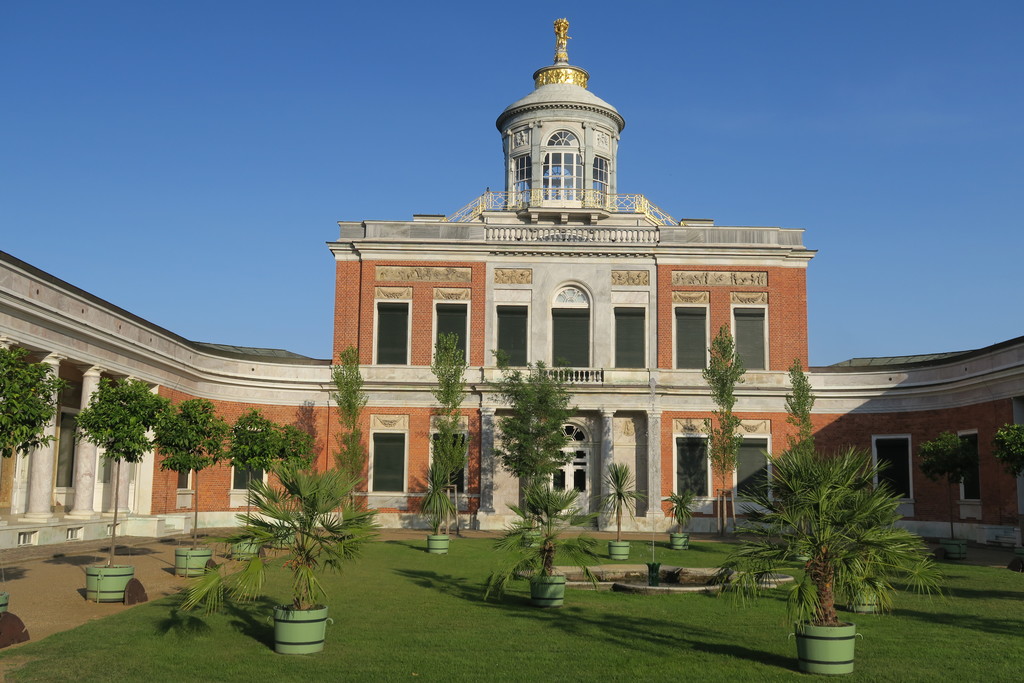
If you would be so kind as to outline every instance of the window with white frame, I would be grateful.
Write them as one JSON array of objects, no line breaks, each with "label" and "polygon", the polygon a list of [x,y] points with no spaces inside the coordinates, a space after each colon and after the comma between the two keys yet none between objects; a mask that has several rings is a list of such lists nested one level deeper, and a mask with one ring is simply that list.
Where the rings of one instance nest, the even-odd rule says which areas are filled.
[{"label": "window with white frame", "polygon": [[497,324],[497,350],[504,355],[509,365],[515,367],[525,366],[528,361],[528,348],[529,318],[527,306],[505,306],[499,305],[496,310]]},{"label": "window with white frame", "polygon": [[737,452],[736,469],[736,488],[737,496],[741,498],[750,498],[758,495],[762,495],[766,492],[769,480],[768,438],[760,437],[744,437]]},{"label": "window with white frame", "polygon": [[514,158],[513,162],[514,166],[513,189],[518,194],[528,193],[532,185],[532,161],[530,155],[522,155]]},{"label": "window with white frame", "polygon": [[708,341],[708,308],[703,306],[681,306],[674,309],[675,325],[674,329],[675,337],[675,367],[679,369],[704,369],[707,365]]},{"label": "window with white frame", "polygon": [[376,341],[376,364],[384,365],[388,364],[405,365],[409,363],[409,302],[377,302]]},{"label": "window with white frame", "polygon": [[406,433],[388,432],[376,432],[372,434],[370,463],[371,475],[370,479],[372,492],[404,492],[406,488]]},{"label": "window with white frame", "polygon": [[435,310],[436,331],[435,340],[435,346],[441,334],[454,334],[458,339],[457,345],[465,357],[467,353],[468,307],[465,303],[437,303]]},{"label": "window with white frame", "polygon": [[872,446],[874,462],[884,467],[878,476],[878,483],[884,482],[889,485],[893,492],[901,498],[908,499],[912,498],[912,476],[911,441],[909,435],[881,435],[872,437]]},{"label": "window with white frame", "polygon": [[609,160],[599,156],[595,156],[593,163],[593,173],[592,186],[594,190],[605,193],[609,191]]},{"label": "window with white frame", "polygon": [[710,485],[710,475],[707,448],[707,439],[703,436],[690,435],[676,437],[675,480],[675,489],[677,493],[689,490],[699,497],[709,497]]},{"label": "window with white frame", "polygon": [[[233,467],[232,482],[232,488],[235,490],[247,490],[253,481],[264,481],[266,473],[262,468],[246,468],[245,467]],[[185,486],[181,486],[181,479],[179,476],[179,488],[187,488],[189,480],[186,473],[185,482]]]},{"label": "window with white frame", "polygon": [[551,310],[552,324],[552,366],[558,366],[584,368],[590,366],[590,300],[586,293],[577,287],[570,286],[562,289],[557,293]]},{"label": "window with white frame", "polygon": [[734,334],[736,351],[743,364],[744,368],[748,370],[763,370],[767,368],[767,360],[766,308],[733,308],[734,324]]},{"label": "window with white frame", "polygon": [[[960,485],[960,494],[962,500],[980,500],[981,496],[979,467],[976,465],[971,471],[967,472],[963,480]],[[976,431],[965,431],[958,434],[965,447],[974,453],[976,460],[978,455],[978,436]]]},{"label": "window with white frame", "polygon": [[546,146],[553,148],[567,148],[547,151],[544,157],[543,174],[544,199],[561,200],[571,200],[580,199],[583,185],[583,158],[578,149],[578,141],[575,135],[567,131],[558,131],[549,138]]}]

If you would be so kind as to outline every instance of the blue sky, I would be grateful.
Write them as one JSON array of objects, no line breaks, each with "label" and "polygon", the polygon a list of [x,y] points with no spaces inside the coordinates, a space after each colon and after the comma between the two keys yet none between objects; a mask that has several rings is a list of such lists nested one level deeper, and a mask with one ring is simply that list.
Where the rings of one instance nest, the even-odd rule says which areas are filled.
[{"label": "blue sky", "polygon": [[628,122],[620,143],[619,190],[644,194],[677,218],[714,218],[719,225],[770,225],[805,229],[805,244],[820,251],[808,269],[810,361],[819,366],[855,356],[898,355],[977,348],[1024,334],[1019,296],[1024,199],[1024,3],[1014,0],[971,3],[933,0],[651,2],[521,3],[174,2],[10,0],[0,5],[0,249],[188,338],[219,343],[284,348],[315,357],[330,356],[334,264],[324,243],[336,237],[336,220],[407,219],[414,213],[449,213],[503,179],[500,138],[492,123],[505,106],[532,90],[532,71],[552,62],[554,18],[570,18],[570,61],[589,70],[591,91],[617,107]]}]

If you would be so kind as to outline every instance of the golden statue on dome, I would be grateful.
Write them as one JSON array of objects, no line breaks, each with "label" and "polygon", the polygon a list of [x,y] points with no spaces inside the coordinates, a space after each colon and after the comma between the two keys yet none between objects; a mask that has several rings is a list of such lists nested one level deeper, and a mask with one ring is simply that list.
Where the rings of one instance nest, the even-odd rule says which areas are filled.
[{"label": "golden statue on dome", "polygon": [[554,21],[554,29],[556,37],[555,63],[568,63],[567,46],[567,41],[571,38],[567,35],[569,27],[569,21],[565,18],[559,18]]}]

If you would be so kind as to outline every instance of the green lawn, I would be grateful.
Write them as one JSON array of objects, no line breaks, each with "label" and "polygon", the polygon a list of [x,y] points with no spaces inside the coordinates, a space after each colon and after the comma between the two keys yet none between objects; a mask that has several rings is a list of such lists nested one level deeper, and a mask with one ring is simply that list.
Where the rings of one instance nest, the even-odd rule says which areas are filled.
[{"label": "green lawn", "polygon": [[[702,595],[647,596],[568,590],[564,609],[546,611],[529,607],[525,582],[500,601],[482,601],[481,583],[496,559],[489,540],[454,539],[450,556],[427,555],[422,541],[377,542],[341,576],[327,578],[333,624],[323,654],[285,657],[272,652],[272,627],[266,622],[272,606],[287,596],[287,577],[281,575],[266,600],[212,616],[176,614],[174,598],[151,603],[0,654],[0,660],[28,660],[10,680],[153,681],[323,680],[626,681],[756,681],[798,678],[781,592],[773,592],[752,607],[739,607],[725,599]],[[1019,680],[1024,667],[1024,575],[1010,571],[947,563],[948,599],[900,596],[895,615],[854,617],[860,633],[855,677],[874,681]],[[717,566],[727,545],[695,542],[687,552],[658,548],[658,560],[668,565]],[[634,541],[633,563],[650,560],[650,547]]]}]

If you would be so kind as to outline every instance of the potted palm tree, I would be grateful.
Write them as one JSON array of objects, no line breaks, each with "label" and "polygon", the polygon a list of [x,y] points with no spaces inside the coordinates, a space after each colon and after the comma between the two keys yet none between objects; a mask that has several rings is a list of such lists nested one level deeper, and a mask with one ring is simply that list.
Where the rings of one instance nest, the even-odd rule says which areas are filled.
[{"label": "potted palm tree", "polygon": [[453,466],[435,449],[434,457],[428,469],[427,480],[427,490],[421,501],[421,512],[427,518],[431,531],[427,538],[427,552],[433,554],[447,554],[450,546],[450,538],[447,531],[451,521],[457,514],[457,508],[450,494],[452,487]]},{"label": "potted palm tree", "polygon": [[292,601],[274,610],[275,651],[281,654],[304,654],[322,651],[324,645],[328,615],[324,590],[318,576],[325,571],[340,571],[344,563],[357,557],[365,543],[376,535],[375,511],[358,509],[353,506],[350,494],[356,482],[346,473],[335,470],[320,473],[305,471],[299,462],[283,463],[276,471],[278,487],[256,480],[250,486],[255,515],[238,514],[238,520],[247,525],[224,540],[229,543],[247,542],[260,545],[277,545],[282,551],[267,558],[254,555],[238,565],[233,573],[228,573],[223,564],[196,579],[186,593],[182,608],[189,610],[201,605],[208,611],[217,611],[227,596],[242,601],[252,600],[262,592],[268,566],[280,564],[292,573]]},{"label": "potted palm tree", "polygon": [[792,585],[788,599],[789,616],[795,621],[800,670],[808,673],[841,674],[853,672],[855,625],[841,621],[835,608],[838,600],[854,605],[867,592],[879,611],[891,610],[896,581],[917,592],[938,592],[941,577],[921,538],[897,526],[899,498],[884,484],[875,485],[879,468],[872,463],[870,454],[852,448],[830,457],[811,450],[795,449],[774,460],[771,484],[752,496],[758,507],[751,510],[742,529],[746,538],[727,559],[719,576],[725,591],[747,598],[755,597],[769,584],[770,575],[793,556],[794,549],[809,556],[804,575]]},{"label": "potted palm tree", "polygon": [[621,536],[622,517],[624,512],[628,513],[631,519],[634,515],[634,509],[632,505],[646,497],[635,489],[635,479],[628,465],[621,463],[611,463],[603,480],[604,492],[600,499],[601,508],[614,515],[616,526],[616,537],[614,541],[609,541],[608,548],[610,558],[616,560],[625,560],[629,558],[630,550],[630,545],[628,541],[622,541]]},{"label": "potted palm tree", "polygon": [[[568,527],[581,526],[591,523],[596,515],[581,513],[577,507],[578,490],[572,489],[561,491],[551,489],[546,482],[534,482],[525,490],[523,506],[512,508],[519,518],[508,527],[505,533],[495,544],[495,548],[507,552],[508,558],[503,566],[491,573],[486,583],[485,598],[493,594],[500,597],[514,578],[529,577],[531,589],[531,604],[540,607],[562,607],[564,600],[565,576],[555,574],[555,561],[560,558],[581,568],[588,581],[597,582],[587,564],[597,559],[594,538],[584,535],[568,538],[561,536]],[[531,532],[539,532],[539,539],[531,538]]]},{"label": "potted palm tree", "polygon": [[674,493],[663,500],[670,503],[670,513],[679,528],[679,533],[670,533],[670,545],[672,550],[688,550],[689,534],[684,530],[693,516],[693,509],[695,501],[695,493],[688,489],[680,492]]}]

